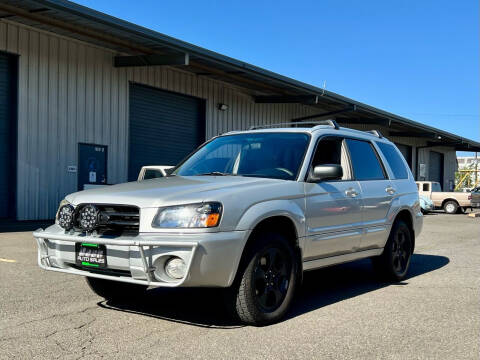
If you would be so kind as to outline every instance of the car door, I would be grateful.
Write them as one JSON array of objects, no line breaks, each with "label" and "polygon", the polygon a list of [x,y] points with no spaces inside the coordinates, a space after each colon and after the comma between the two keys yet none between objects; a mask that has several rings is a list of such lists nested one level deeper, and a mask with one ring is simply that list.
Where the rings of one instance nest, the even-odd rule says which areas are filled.
[{"label": "car door", "polygon": [[364,231],[360,246],[360,250],[364,250],[383,247],[388,234],[389,227],[388,220],[388,215],[396,191],[388,178],[386,171],[376,150],[371,142],[358,139],[347,139],[346,141],[351,157],[352,166],[355,179],[359,182],[362,194],[362,219]]},{"label": "car door", "polygon": [[323,181],[316,183],[305,182],[306,206],[306,228],[307,240],[304,252],[304,260],[310,260],[354,252],[359,246],[362,233],[361,224],[361,189],[358,182],[352,179],[350,162],[344,139],[340,137],[327,137],[319,140],[311,162],[309,172],[317,165],[328,164],[341,164],[344,173],[342,180],[328,181]]}]

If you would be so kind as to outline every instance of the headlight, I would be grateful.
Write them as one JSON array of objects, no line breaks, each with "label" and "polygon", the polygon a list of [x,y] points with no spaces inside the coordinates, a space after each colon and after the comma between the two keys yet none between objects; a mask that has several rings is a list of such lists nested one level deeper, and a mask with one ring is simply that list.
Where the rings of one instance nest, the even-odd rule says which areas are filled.
[{"label": "headlight", "polygon": [[178,206],[167,207],[159,210],[153,221],[152,226],[158,228],[203,228],[216,227],[220,221],[222,210],[222,205],[217,202],[211,202],[207,203],[202,203]]},{"label": "headlight", "polygon": [[66,230],[70,230],[73,226],[74,222],[74,216],[75,208],[68,201],[64,200],[63,199],[60,203],[59,208],[57,212],[56,218],[59,225]]}]

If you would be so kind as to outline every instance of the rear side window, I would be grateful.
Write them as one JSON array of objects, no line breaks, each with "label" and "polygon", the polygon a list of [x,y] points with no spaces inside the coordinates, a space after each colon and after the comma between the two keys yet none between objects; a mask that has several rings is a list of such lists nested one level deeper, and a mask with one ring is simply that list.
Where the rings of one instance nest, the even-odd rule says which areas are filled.
[{"label": "rear side window", "polygon": [[377,144],[388,162],[393,173],[395,179],[408,179],[408,172],[401,157],[398,152],[393,145],[390,144],[377,142]]},{"label": "rear side window", "polygon": [[353,167],[355,179],[358,180],[378,180],[385,179],[385,173],[372,145],[368,142],[359,140],[350,139],[346,139],[347,144],[349,149]]}]

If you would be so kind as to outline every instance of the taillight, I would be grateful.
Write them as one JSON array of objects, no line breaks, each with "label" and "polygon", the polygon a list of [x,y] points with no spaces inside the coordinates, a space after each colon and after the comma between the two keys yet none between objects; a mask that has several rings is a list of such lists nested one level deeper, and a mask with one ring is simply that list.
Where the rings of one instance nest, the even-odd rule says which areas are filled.
[{"label": "taillight", "polygon": [[468,195],[468,200],[471,200],[472,199],[472,195]]}]

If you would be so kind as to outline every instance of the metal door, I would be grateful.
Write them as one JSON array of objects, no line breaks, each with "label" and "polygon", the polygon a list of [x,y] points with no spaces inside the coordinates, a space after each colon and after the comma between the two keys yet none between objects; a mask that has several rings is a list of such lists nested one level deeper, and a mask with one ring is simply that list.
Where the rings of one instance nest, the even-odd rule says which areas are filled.
[{"label": "metal door", "polygon": [[107,185],[107,146],[102,145],[88,144],[80,143],[78,149],[78,190],[84,190],[84,186],[87,184],[98,185]]},{"label": "metal door", "polygon": [[443,190],[444,185],[443,183],[444,175],[443,177],[444,169],[444,155],[441,153],[433,151],[430,151],[429,158],[429,179],[430,181],[439,182],[441,185]]}]

